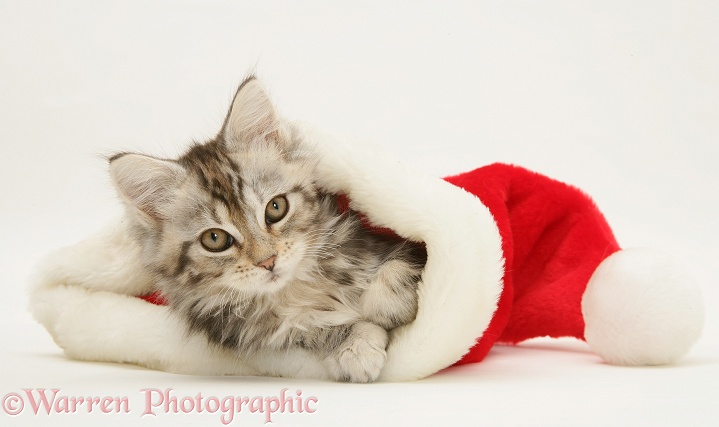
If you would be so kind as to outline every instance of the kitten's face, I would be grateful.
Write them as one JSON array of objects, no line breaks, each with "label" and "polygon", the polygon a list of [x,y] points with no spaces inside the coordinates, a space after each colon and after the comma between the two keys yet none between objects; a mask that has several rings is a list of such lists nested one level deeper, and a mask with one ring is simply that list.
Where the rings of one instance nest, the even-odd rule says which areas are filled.
[{"label": "kitten's face", "polygon": [[302,278],[313,268],[320,253],[322,236],[332,219],[322,207],[313,180],[314,161],[291,133],[283,130],[263,91],[255,81],[251,80],[241,85],[222,131],[215,141],[195,146],[177,161],[165,161],[134,154],[116,156],[111,162],[112,175],[121,194],[139,220],[147,261],[164,277],[169,278],[170,292],[213,294],[220,300],[235,292],[248,296],[276,292],[293,279]]},{"label": "kitten's face", "polygon": [[313,247],[313,239],[321,233],[322,219],[319,215],[319,201],[310,175],[311,163],[301,157],[293,160],[287,158],[272,144],[261,144],[247,152],[229,154],[215,153],[208,155],[207,151],[215,149],[214,145],[195,147],[180,162],[190,173],[174,203],[173,211],[182,213],[167,220],[168,240],[174,235],[178,240],[169,244],[167,256],[171,257],[173,247],[182,249],[180,256],[186,264],[188,279],[204,274],[213,280],[206,281],[215,286],[233,288],[249,294],[274,292],[286,284],[289,280],[302,275],[312,264],[305,259]]}]

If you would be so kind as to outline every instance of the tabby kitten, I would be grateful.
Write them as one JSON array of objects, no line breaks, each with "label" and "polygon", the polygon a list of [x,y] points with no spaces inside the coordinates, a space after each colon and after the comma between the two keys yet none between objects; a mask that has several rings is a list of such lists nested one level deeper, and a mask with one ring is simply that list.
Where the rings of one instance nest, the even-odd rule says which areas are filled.
[{"label": "tabby kitten", "polygon": [[253,76],[239,87],[220,133],[210,142],[194,145],[176,161],[129,153],[118,154],[110,159],[110,173],[129,214],[132,234],[142,247],[144,267],[153,273],[159,290],[165,295],[171,308],[185,317],[190,331],[204,333],[212,343],[247,354],[266,348],[278,350],[301,346],[317,355],[335,380],[358,382],[375,381],[385,363],[389,330],[414,320],[417,308],[417,284],[427,256],[419,244],[369,234],[352,211],[341,213],[335,196],[319,192],[314,181],[315,157],[294,126],[279,119],[266,92]]}]

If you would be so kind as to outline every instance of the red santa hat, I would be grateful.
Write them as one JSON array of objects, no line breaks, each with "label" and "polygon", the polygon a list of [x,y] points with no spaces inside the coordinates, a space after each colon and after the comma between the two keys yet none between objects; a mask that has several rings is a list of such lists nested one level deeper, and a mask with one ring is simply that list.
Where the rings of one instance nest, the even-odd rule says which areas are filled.
[{"label": "red santa hat", "polygon": [[381,379],[394,380],[423,377],[447,366],[481,361],[496,342],[517,343],[535,337],[573,337],[587,341],[592,350],[609,363],[621,365],[658,365],[672,363],[684,355],[699,336],[703,323],[703,306],[700,294],[690,275],[672,256],[650,249],[621,249],[601,212],[587,195],[578,189],[521,167],[495,164],[439,180],[414,169],[376,147],[360,146],[340,139],[314,134],[310,139],[318,141],[324,154],[320,169],[329,190],[350,195],[353,208],[366,214],[373,224],[394,230],[398,235],[427,243],[428,261],[420,289],[420,306],[416,321],[395,332],[388,350],[388,362]]},{"label": "red santa hat", "polygon": [[[379,380],[394,381],[419,379],[452,365],[481,361],[495,342],[517,343],[536,336],[585,338],[592,350],[611,364],[652,365],[672,363],[687,352],[700,333],[704,319],[700,293],[688,274],[670,257],[648,249],[621,250],[601,213],[587,196],[575,188],[516,166],[495,164],[442,180],[415,169],[370,144],[353,142],[305,127],[305,138],[317,144],[319,184],[326,190],[349,197],[351,208],[363,213],[374,226],[388,228],[403,237],[426,243],[428,259],[419,288],[419,309],[415,322],[392,331],[387,362]],[[153,291],[147,274],[137,268],[140,250],[126,233],[123,220],[109,229],[74,246],[60,250],[46,261],[31,295],[31,310],[69,356],[78,359],[136,363],[156,369],[195,374],[276,375],[325,378],[326,373],[319,362],[300,350],[242,358],[211,346],[200,336],[186,336],[183,321],[166,307],[135,298]]]},{"label": "red santa hat", "polygon": [[505,267],[502,292],[494,317],[478,342],[458,363],[476,362],[482,359],[494,342],[517,343],[535,337],[572,337],[588,341],[593,350],[609,362],[622,365],[657,365],[671,363],[683,355],[696,338],[702,319],[702,306],[686,272],[680,272],[671,257],[648,249],[621,250],[603,215],[588,196],[576,188],[516,166],[495,164],[450,177],[446,180],[475,195],[489,208],[500,231]]}]

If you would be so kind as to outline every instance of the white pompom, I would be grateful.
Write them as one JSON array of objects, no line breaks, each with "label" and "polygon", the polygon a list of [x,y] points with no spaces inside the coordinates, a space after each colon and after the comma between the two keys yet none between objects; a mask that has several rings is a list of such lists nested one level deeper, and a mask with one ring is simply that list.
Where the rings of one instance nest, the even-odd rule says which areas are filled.
[{"label": "white pompom", "polygon": [[619,365],[660,365],[673,363],[685,354],[700,335],[704,320],[704,311],[701,294],[688,271],[678,265],[675,259],[661,252],[649,249],[629,249],[617,252],[606,259],[599,265],[590,280],[583,297],[582,308],[585,324],[585,339],[593,351],[609,363]]}]

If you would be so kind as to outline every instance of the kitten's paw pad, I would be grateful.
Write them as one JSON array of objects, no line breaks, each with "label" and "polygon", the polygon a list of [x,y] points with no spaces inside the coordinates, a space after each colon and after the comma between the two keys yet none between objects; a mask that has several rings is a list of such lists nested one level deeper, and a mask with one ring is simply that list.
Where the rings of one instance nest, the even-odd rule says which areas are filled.
[{"label": "kitten's paw pad", "polygon": [[386,348],[388,340],[387,332],[382,328],[376,325],[364,322],[353,325],[351,334],[344,342],[328,359],[329,369],[334,378],[339,381],[362,383],[372,382],[377,379],[386,361]]}]

